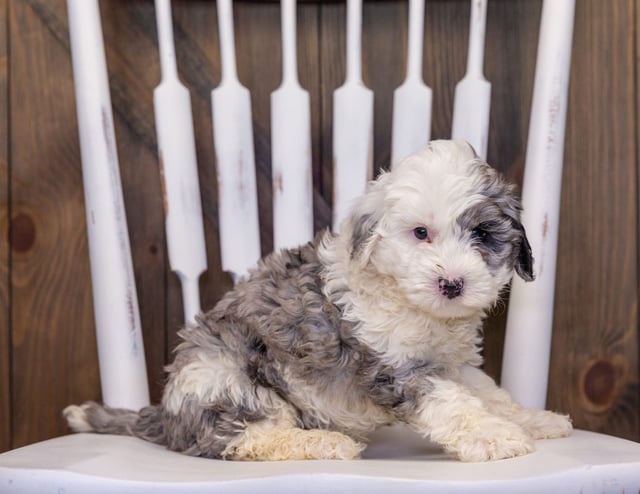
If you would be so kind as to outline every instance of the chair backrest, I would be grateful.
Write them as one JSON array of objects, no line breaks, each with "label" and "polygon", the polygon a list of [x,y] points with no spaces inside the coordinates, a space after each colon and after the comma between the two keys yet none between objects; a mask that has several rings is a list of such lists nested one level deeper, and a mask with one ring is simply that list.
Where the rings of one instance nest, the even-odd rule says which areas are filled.
[{"label": "chair backrest", "polygon": [[[119,176],[99,12],[97,0],[68,0],[73,60],[84,176],[103,400],[110,405],[137,408],[149,402],[138,311]],[[537,263],[537,282],[529,286],[514,283],[502,379],[517,399],[530,406],[543,407],[545,399],[555,272],[555,257],[568,79],[575,0],[544,0],[524,184],[525,221],[534,251],[543,253],[543,263]],[[222,265],[236,278],[245,274],[260,255],[250,95],[237,79],[231,0],[217,0],[222,66],[222,83],[211,92],[219,192],[219,216]],[[188,98],[177,79],[170,27],[170,6],[168,0],[156,1],[164,78],[155,96],[156,122],[165,193],[165,209],[171,265],[182,280],[187,322],[199,308],[197,277],[206,268],[199,201],[192,134],[180,130],[192,126]],[[271,96],[274,223],[276,248],[308,240],[313,233],[309,95],[300,86],[296,75],[295,1],[282,0],[283,84]],[[361,0],[347,0],[346,82],[335,91],[333,100],[334,226],[343,218],[352,198],[361,192],[372,175],[373,92],[363,84],[361,65]],[[429,142],[431,91],[422,81],[421,71],[424,0],[409,0],[409,57],[405,81],[394,95],[393,161],[419,148]],[[481,75],[487,0],[472,1],[468,71],[456,89],[453,136],[469,140],[482,156],[486,154],[491,86]],[[187,233],[196,241],[195,253],[173,240]],[[522,355],[533,354],[535,369]],[[186,208],[179,207],[185,196],[190,199]],[[180,148],[187,153],[186,160],[179,160]],[[535,331],[527,331],[527,323],[537,326]]]}]

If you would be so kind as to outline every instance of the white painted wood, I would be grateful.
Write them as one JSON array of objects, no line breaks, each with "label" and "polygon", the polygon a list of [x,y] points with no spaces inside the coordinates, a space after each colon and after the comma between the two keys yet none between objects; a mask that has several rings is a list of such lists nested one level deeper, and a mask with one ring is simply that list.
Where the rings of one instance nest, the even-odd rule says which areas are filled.
[{"label": "white painted wood", "polygon": [[2,492],[8,494],[31,492],[35,494],[75,494],[116,492],[120,494],[193,494],[197,493],[234,494],[274,493],[341,494],[361,493],[374,494],[403,493],[485,494],[579,493],[591,494],[637,492],[640,488],[640,444],[592,432],[576,431],[570,438],[536,441],[536,453],[521,457],[486,463],[465,463],[453,460],[422,437],[404,428],[392,427],[377,432],[360,460],[348,461],[238,462],[190,457],[132,437],[80,434],[50,440],[0,455],[0,479],[5,479]]},{"label": "white painted wood", "polygon": [[150,403],[138,305],[120,177],[99,9],[97,0],[67,0],[76,99],[86,211],[100,375],[103,401],[110,406],[138,409]]},{"label": "white painted wood", "polygon": [[170,266],[181,281],[185,322],[193,322],[200,311],[199,277],[207,268],[205,241],[191,104],[189,92],[179,80],[176,62],[170,0],[156,0],[155,4],[162,75],[161,82],[154,91],[154,107],[165,210],[165,225]]},{"label": "white painted wood", "polygon": [[346,82],[335,91],[333,97],[333,149],[334,179],[333,228],[336,232],[341,222],[346,216],[353,200],[364,192],[367,182],[372,178],[373,140],[373,92],[364,85],[362,78],[361,45],[362,15],[362,0],[347,0],[347,45]]},{"label": "white painted wood", "polygon": [[222,267],[233,276],[234,281],[247,274],[261,256],[256,183],[250,93],[239,81],[236,68],[232,4],[231,0],[217,0],[217,5],[222,67],[222,78],[218,87],[212,91],[213,132],[217,161],[219,225],[220,233]]},{"label": "white painted wood", "polygon": [[454,105],[452,129],[452,139],[464,139],[473,146],[476,152],[482,159],[486,159],[488,138],[491,94],[491,85],[485,78],[483,74],[483,68],[486,22],[487,0],[471,0],[471,13],[469,39],[469,49],[465,76],[456,86],[454,100]]},{"label": "white painted wood", "polygon": [[514,277],[509,306],[502,374],[502,384],[518,402],[529,407],[544,408],[546,399],[554,300],[559,214],[566,115],[574,18],[575,0],[545,0],[543,6],[537,56],[534,90],[527,148],[522,196],[524,209],[523,220],[534,253],[536,281],[527,284]]},{"label": "white painted wood", "polygon": [[432,91],[423,81],[422,70],[423,66],[424,22],[424,0],[409,0],[408,35],[408,52],[405,82],[394,91],[392,131],[391,160],[392,166],[404,158],[426,146],[430,138],[431,126]]},{"label": "white painted wood", "polygon": [[296,0],[281,0],[283,72],[282,82],[278,89],[271,94],[271,121],[274,245],[275,249],[295,247],[313,239],[313,223],[312,170],[310,114],[310,104],[309,93],[300,86],[298,79],[296,53]]}]

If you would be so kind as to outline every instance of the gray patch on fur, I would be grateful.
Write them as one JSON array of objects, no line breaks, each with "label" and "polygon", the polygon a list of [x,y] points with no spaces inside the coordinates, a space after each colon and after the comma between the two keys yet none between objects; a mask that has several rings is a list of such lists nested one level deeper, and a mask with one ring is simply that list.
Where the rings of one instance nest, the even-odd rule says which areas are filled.
[{"label": "gray patch on fur", "polygon": [[442,366],[429,361],[417,360],[411,360],[399,366],[384,365],[384,362],[374,357],[365,368],[362,377],[362,382],[368,389],[375,403],[392,411],[395,417],[399,420],[407,422],[415,415],[416,409],[423,397],[429,394],[433,390],[429,380],[430,377],[444,377],[448,371]]},{"label": "gray patch on fur", "polygon": [[166,444],[169,449],[182,452],[189,455],[210,458],[221,458],[222,454],[228,443],[244,429],[247,424],[261,420],[265,418],[260,412],[236,405],[230,400],[223,400],[213,403],[202,404],[196,397],[187,397],[183,402],[178,414],[173,414],[167,411],[164,412],[163,419],[166,431]]},{"label": "gray patch on fur", "polygon": [[533,258],[530,245],[520,218],[522,209],[519,196],[514,185],[506,182],[498,172],[481,160],[477,160],[476,168],[480,168],[479,176],[483,177],[480,186],[481,194],[488,198],[484,201],[471,207],[461,214],[457,221],[464,233],[473,234],[474,229],[479,229],[487,234],[480,239],[476,236],[473,240],[485,259],[490,268],[495,269],[503,265],[513,268],[526,281],[534,280],[533,265]]}]

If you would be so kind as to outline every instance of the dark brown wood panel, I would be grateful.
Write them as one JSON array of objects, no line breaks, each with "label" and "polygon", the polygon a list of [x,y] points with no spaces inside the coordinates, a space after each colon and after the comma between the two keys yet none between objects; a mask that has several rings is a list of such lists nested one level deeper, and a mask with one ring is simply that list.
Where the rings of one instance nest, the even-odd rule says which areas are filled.
[{"label": "dark brown wood panel", "polygon": [[635,100],[637,89],[633,76],[636,54],[634,44],[634,1],[603,2],[592,0],[578,2],[567,127],[554,328],[549,397],[549,406],[571,413],[576,426],[639,440],[638,351],[638,272],[637,161]]},{"label": "dark brown wood panel", "polygon": [[314,208],[315,230],[319,231],[328,226],[330,215],[329,204],[325,198],[322,179],[322,168],[324,161],[321,148],[322,122],[321,104],[324,98],[322,84],[322,71],[319,63],[320,49],[320,39],[319,35],[320,23],[320,7],[316,4],[299,4],[298,8],[297,37],[298,41],[297,52],[298,67],[300,83],[310,94],[312,155],[314,194]]},{"label": "dark brown wood panel", "polygon": [[427,2],[425,8],[425,28],[423,76],[425,81],[433,90],[431,139],[448,139],[451,135],[451,127],[453,103],[453,97],[455,85],[463,76],[466,68],[467,48],[467,40],[470,11],[470,4],[466,2]]},{"label": "dark brown wood panel", "polygon": [[488,5],[486,42],[485,73],[492,86],[492,100],[488,154],[489,162],[504,173],[512,180],[521,186],[532,97],[537,46],[542,2],[526,0],[492,0]]},{"label": "dark brown wood panel", "polygon": [[319,6],[319,66],[321,67],[320,80],[319,110],[320,114],[320,168],[319,175],[322,198],[327,207],[328,215],[324,222],[327,227],[331,225],[331,206],[333,194],[333,181],[332,177],[333,161],[332,143],[333,91],[344,83],[346,56],[345,52],[346,40],[345,29],[346,23],[345,19],[346,11],[345,6],[338,3],[327,3]]},{"label": "dark brown wood panel", "polygon": [[0,453],[11,448],[11,425],[10,374],[11,350],[10,328],[9,324],[10,304],[9,280],[10,274],[9,235],[9,146],[8,125],[9,119],[8,96],[8,38],[7,27],[8,21],[7,14],[8,5],[6,0],[0,0]]},{"label": "dark brown wood panel", "polygon": [[369,2],[364,4],[363,11],[362,49],[363,53],[363,77],[366,85],[374,91],[374,136],[373,140],[374,162],[374,169],[389,168],[391,143],[391,126],[393,106],[393,90],[403,82],[404,78],[406,51],[406,34],[407,10],[404,2]]},{"label": "dark brown wood panel", "polygon": [[[13,111],[10,119],[11,151],[11,221],[14,229],[21,229],[19,239],[12,243],[11,289],[12,293],[12,405],[14,417],[13,447],[67,432],[59,414],[66,404],[90,397],[96,399],[100,396],[98,378],[82,188],[71,68],[68,50],[54,35],[35,2],[11,1],[10,6],[10,104]],[[65,12],[63,0],[46,3],[60,17]]]},{"label": "dark brown wood panel", "polygon": [[260,232],[263,254],[270,252],[273,246],[272,202],[270,132],[270,95],[280,84],[281,76],[280,8],[278,3],[268,3],[254,4],[241,2],[235,4],[234,15],[235,25],[236,53],[239,80],[250,90],[251,95],[258,194],[258,205],[260,217]]}]

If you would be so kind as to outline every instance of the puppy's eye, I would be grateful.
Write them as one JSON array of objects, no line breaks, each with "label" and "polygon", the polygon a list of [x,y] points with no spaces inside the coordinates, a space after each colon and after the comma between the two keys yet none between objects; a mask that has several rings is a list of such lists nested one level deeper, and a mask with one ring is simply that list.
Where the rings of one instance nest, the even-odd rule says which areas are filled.
[{"label": "puppy's eye", "polygon": [[419,227],[414,228],[413,233],[414,237],[419,240],[428,240],[429,236],[428,231],[426,227],[421,226]]},{"label": "puppy's eye", "polygon": [[487,242],[490,238],[490,234],[489,233],[486,229],[481,226],[478,226],[472,230],[472,238],[479,241],[483,243]]}]

